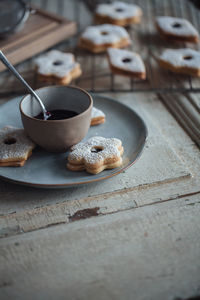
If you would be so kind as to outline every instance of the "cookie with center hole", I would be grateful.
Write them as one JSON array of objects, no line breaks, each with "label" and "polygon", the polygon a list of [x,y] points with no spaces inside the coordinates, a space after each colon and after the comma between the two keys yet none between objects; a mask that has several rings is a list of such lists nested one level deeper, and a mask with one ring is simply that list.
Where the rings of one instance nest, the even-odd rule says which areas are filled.
[{"label": "cookie with center hole", "polygon": [[1,129],[0,130],[0,167],[9,166],[23,166],[28,158],[32,155],[32,151],[36,146],[36,144],[30,140],[30,139],[26,134],[24,130],[25,129],[21,129],[9,126],[7,126]]},{"label": "cookie with center hole", "polygon": [[53,83],[61,85],[67,85],[71,83],[71,81],[79,77],[82,73],[81,67],[80,64],[75,61],[75,56],[71,53],[65,53],[58,50],[52,50],[38,57],[35,61],[36,71],[37,69],[38,80],[42,82]]},{"label": "cookie with center hole", "polygon": [[85,170],[89,173],[93,174],[97,174],[101,172],[106,169],[112,169],[118,167],[122,165],[122,155],[124,150],[122,144],[121,140],[114,138],[107,138],[96,136],[89,139],[88,141],[79,143],[79,144],[72,146],[71,151],[68,156],[67,169],[74,171],[80,171]]},{"label": "cookie with center hole", "polygon": [[199,34],[195,27],[187,20],[186,19],[167,16],[161,16],[156,18],[156,26],[159,33],[164,37],[170,40],[175,41],[189,42],[194,43],[198,43],[199,39]]},{"label": "cookie with center hole", "polygon": [[182,49],[165,49],[158,59],[160,66],[171,71],[175,73],[178,73],[185,74],[197,77],[200,77],[200,52],[189,48],[186,48]]},{"label": "cookie with center hole", "polygon": [[120,26],[108,24],[104,24],[102,25],[90,26],[86,28],[84,32],[82,33],[80,38],[79,41],[79,46],[82,48],[89,50],[90,52],[97,53],[105,52],[107,48],[111,47],[118,48],[123,48],[127,46],[131,43],[129,35],[125,28],[124,28]]},{"label": "cookie with center hole", "polygon": [[140,23],[142,15],[142,9],[137,5],[120,1],[115,1],[111,3],[104,3],[97,5],[95,12],[95,19],[96,23],[98,23],[103,24],[108,23],[121,26],[127,26],[133,24]]},{"label": "cookie with center hole", "polygon": [[107,53],[108,60],[111,71],[115,74],[116,74],[133,78],[144,79],[146,78],[146,69],[143,61],[140,55],[134,52],[128,50],[122,49],[108,48]]}]

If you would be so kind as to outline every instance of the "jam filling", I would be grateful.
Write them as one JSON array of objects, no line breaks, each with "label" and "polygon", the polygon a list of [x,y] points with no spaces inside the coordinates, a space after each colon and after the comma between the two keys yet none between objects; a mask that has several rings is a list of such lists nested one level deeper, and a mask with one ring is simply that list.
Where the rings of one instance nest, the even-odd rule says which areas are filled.
[{"label": "jam filling", "polygon": [[179,28],[183,26],[179,23],[174,23],[172,26],[172,27],[177,28]]},{"label": "jam filling", "polygon": [[[51,110],[49,111],[50,115],[47,120],[59,120],[68,119],[78,115],[78,113],[74,111],[68,110]],[[42,120],[44,120],[44,117],[43,112],[39,113],[38,115],[34,116],[34,118]]]}]

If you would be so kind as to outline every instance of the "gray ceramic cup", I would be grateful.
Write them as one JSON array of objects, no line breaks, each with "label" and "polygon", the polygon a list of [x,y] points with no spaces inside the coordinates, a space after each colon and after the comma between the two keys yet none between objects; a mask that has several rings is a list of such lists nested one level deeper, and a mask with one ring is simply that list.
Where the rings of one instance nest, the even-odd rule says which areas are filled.
[{"label": "gray ceramic cup", "polygon": [[79,114],[68,119],[58,120],[47,120],[47,121],[34,118],[36,116],[41,112],[41,108],[36,99],[34,99],[31,95],[27,95],[20,101],[20,110],[22,122],[25,130],[31,139],[37,144],[48,151],[53,152],[65,152],[71,146],[81,141],[85,136],[90,126],[91,114],[93,103],[92,97],[84,90],[80,88],[69,86],[50,86],[35,90],[43,102],[47,110],[47,111],[58,110],[69,110],[77,112]]}]

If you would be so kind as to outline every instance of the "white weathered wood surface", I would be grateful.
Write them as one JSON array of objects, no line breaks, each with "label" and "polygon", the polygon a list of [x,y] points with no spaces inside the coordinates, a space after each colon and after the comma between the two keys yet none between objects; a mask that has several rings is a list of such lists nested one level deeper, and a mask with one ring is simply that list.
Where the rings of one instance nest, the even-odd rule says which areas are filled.
[{"label": "white weathered wood surface", "polygon": [[149,130],[148,142],[141,159],[131,168],[124,173],[104,182],[84,187],[60,190],[42,190],[14,185],[0,181],[0,205],[1,209],[0,224],[0,269],[0,299],[129,299],[146,299],[172,299],[199,294],[200,276],[199,219],[200,185],[200,153],[198,149],[154,94],[137,94],[111,95],[134,109],[144,118]]},{"label": "white weathered wood surface", "polygon": [[15,237],[11,237],[1,240],[1,252],[0,265],[1,283],[0,287],[1,295],[1,300],[13,299],[17,300],[28,299],[49,299],[93,299],[97,300],[108,299],[166,300],[189,297],[200,293],[200,279],[199,275],[200,265],[200,225],[199,221],[200,207],[200,196],[192,196],[152,206],[145,207],[115,214],[72,223],[68,226],[61,225]]},{"label": "white weathered wood surface", "polygon": [[[131,107],[142,117],[147,125],[149,133],[147,144],[139,161],[125,172],[106,181],[80,187],[59,190],[37,189],[15,185],[0,180],[0,300],[15,299],[25,300],[52,299],[93,299],[168,300],[183,299],[200,294],[200,153],[199,149],[166,108],[156,94],[138,93],[110,93],[109,96]],[[108,67],[104,57],[98,55],[93,61],[89,55],[79,58],[86,76],[91,63],[101,67],[100,74]],[[143,26],[132,33],[137,50],[141,51],[140,38],[145,38],[145,31]],[[68,16],[73,15],[73,11],[69,9],[69,1],[59,0],[64,8],[58,12]],[[34,4],[42,4],[44,8],[49,5],[50,10],[55,11],[55,0],[37,0]],[[117,76],[113,79],[119,87],[125,87],[131,84],[129,80]],[[187,95],[196,111],[199,111],[199,95]],[[152,61],[150,66],[147,61],[148,68],[154,67],[151,80],[153,84],[159,84],[156,72],[157,65]],[[0,82],[6,88],[13,86],[12,78],[1,76]],[[104,86],[111,85],[107,78],[103,77],[96,81],[96,85]],[[20,65],[18,69],[31,72],[32,61]],[[175,100],[188,105],[183,95],[177,95]],[[84,80],[84,87],[91,87],[92,79]],[[91,22],[91,18],[85,18],[81,22]],[[9,100],[0,98],[0,105]],[[176,86],[180,84],[178,79],[172,84]],[[149,55],[144,48],[142,55]],[[161,74],[168,80],[169,74]],[[160,13],[158,5],[156,13]],[[198,117],[195,124],[199,124]],[[147,83],[142,83],[144,88]]]},{"label": "white weathered wood surface", "polygon": [[[200,13],[189,0],[178,0],[174,1],[168,0],[154,0],[150,1],[142,0],[136,0],[137,4],[140,5],[144,13],[143,22],[127,29],[133,42],[130,48],[140,53],[145,63],[147,70],[147,80],[142,81],[134,80],[127,78],[121,79],[121,76],[112,76],[107,63],[106,55],[98,55],[92,56],[86,52],[73,47],[77,44],[77,39],[71,39],[55,47],[64,51],[75,51],[76,57],[81,64],[84,62],[83,74],[76,82],[81,86],[90,90],[105,91],[110,91],[111,83],[114,90],[152,90],[164,89],[168,91],[171,89],[181,91],[185,89],[189,90],[194,89],[200,90],[200,82],[199,78],[195,78],[185,75],[180,75],[174,74],[164,69],[160,68],[156,60],[161,52],[164,48],[189,47],[199,50],[199,44],[184,43],[172,44],[160,37],[155,27],[154,21],[156,15],[169,15],[186,18],[192,22],[199,31],[200,29]],[[92,14],[87,10],[83,0],[33,0],[32,3],[37,6],[62,15],[70,20],[76,20],[79,15],[80,26],[79,27],[81,31],[88,25],[92,24],[93,20]],[[0,85],[0,95],[14,93],[20,94],[24,93],[24,89],[18,81],[12,76],[8,72],[4,72],[1,76]],[[37,79],[36,72],[34,66],[34,59],[26,61],[26,62],[17,66],[18,70],[22,73],[31,86],[38,88],[43,85]],[[77,10],[75,4],[79,4]]]}]

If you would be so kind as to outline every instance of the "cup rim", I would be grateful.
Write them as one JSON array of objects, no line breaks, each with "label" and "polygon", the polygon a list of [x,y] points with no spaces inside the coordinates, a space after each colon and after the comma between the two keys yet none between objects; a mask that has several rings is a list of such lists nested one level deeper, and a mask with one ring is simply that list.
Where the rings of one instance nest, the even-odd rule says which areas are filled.
[{"label": "cup rim", "polygon": [[82,112],[77,115],[76,116],[65,119],[57,120],[45,120],[39,119],[32,117],[31,117],[25,113],[24,112],[22,109],[22,103],[27,96],[31,94],[26,94],[21,100],[19,104],[20,113],[27,118],[33,120],[40,122],[51,122],[56,123],[58,122],[69,121],[72,119],[78,118],[83,115],[87,113],[89,109],[93,106],[93,99],[91,95],[85,90],[79,87],[71,85],[65,86],[57,85],[53,85],[55,86],[48,86],[42,87],[38,89],[35,90],[36,92],[43,89],[48,88],[59,88],[63,87],[75,89],[82,91],[83,93],[87,95],[90,101],[90,104],[88,108]]}]

